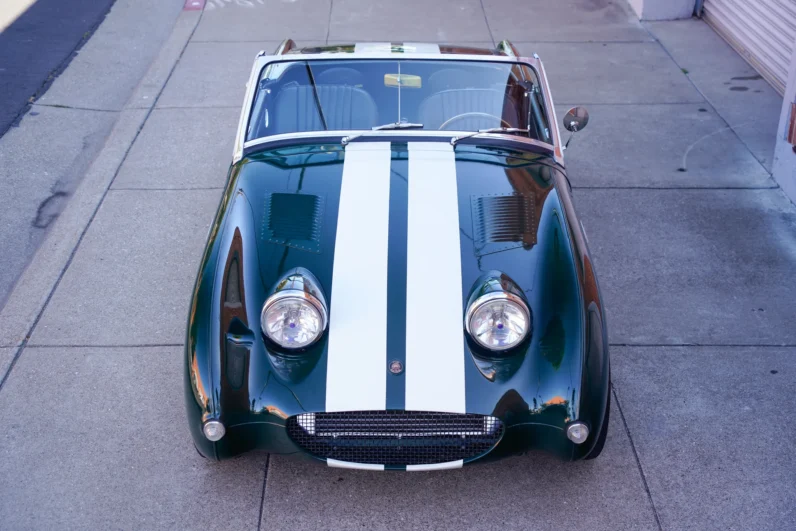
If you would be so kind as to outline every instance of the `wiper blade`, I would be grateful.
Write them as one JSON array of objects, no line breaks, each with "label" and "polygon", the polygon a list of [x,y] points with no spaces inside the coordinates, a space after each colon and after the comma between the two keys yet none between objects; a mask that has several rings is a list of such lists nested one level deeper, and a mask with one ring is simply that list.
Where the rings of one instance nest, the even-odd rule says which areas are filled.
[{"label": "wiper blade", "polygon": [[473,137],[481,134],[496,133],[520,133],[527,134],[530,138],[530,130],[528,129],[516,128],[499,127],[493,128],[479,130],[475,132],[457,137],[452,138],[450,142],[453,147],[461,140]]},{"label": "wiper blade", "polygon": [[309,62],[305,62],[306,69],[308,76],[313,92],[313,94],[321,122],[324,128],[324,130],[328,130],[328,126],[323,111],[314,77],[313,73],[309,64]]},{"label": "wiper blade", "polygon": [[371,128],[375,131],[378,130],[403,129],[422,129],[425,125],[417,123],[401,122],[396,122],[394,123],[385,124],[378,126]]},{"label": "wiper blade", "polygon": [[[389,130],[414,129],[421,129],[425,126],[423,124],[406,122],[395,122],[372,127],[370,131]],[[343,146],[347,145],[351,141],[367,133],[366,130],[365,132],[361,132],[355,135],[344,137],[341,142]]]}]

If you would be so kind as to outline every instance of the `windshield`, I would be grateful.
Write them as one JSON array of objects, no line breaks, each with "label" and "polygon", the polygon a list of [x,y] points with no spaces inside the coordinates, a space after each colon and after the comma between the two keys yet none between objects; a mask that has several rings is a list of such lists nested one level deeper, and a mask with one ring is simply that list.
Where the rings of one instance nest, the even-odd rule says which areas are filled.
[{"label": "windshield", "polygon": [[310,131],[335,130],[367,130],[387,124],[406,123],[425,130],[472,131],[494,128],[516,128],[524,131],[513,133],[552,143],[539,81],[535,73],[529,66],[519,63],[475,61],[403,60],[316,60],[271,63],[264,69],[258,84],[246,136],[247,141],[276,134]]}]

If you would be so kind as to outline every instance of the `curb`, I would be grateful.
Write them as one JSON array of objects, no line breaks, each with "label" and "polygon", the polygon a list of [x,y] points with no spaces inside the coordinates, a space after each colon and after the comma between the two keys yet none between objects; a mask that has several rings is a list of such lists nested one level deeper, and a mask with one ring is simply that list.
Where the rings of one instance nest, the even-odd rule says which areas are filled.
[{"label": "curb", "polygon": [[180,13],[168,38],[131,97],[113,128],[105,144],[87,171],[81,183],[16,284],[0,314],[0,347],[14,347],[10,363],[0,374],[0,389],[4,383],[25,346],[78,249],[84,236],[127,156],[154,107],[160,94],[166,85],[201,17],[201,11],[187,10]]}]

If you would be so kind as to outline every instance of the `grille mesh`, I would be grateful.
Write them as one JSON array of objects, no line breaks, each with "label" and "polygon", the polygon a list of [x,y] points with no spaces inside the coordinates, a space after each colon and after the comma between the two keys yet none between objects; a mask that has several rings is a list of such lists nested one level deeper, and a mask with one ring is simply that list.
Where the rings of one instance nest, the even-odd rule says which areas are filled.
[{"label": "grille mesh", "polygon": [[474,414],[464,414],[404,411],[362,411],[356,412],[322,413],[306,413],[291,417],[287,420],[287,431],[292,440],[305,451],[317,457],[357,463],[395,465],[435,464],[476,457],[492,449],[503,435],[503,425],[499,418]]}]

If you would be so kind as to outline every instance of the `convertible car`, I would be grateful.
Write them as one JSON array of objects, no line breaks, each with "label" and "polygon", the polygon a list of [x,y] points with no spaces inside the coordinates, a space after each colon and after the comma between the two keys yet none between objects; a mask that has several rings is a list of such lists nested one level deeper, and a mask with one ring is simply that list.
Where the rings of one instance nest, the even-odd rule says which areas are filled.
[{"label": "convertible car", "polygon": [[[521,57],[507,40],[492,50],[425,44],[373,44],[300,48],[288,39],[272,55],[258,54],[248,83],[227,183],[202,257],[190,307],[185,354],[185,387],[189,428],[199,454],[218,461],[252,450],[301,455],[332,466],[376,470],[440,470],[541,449],[571,461],[598,457],[606,440],[610,403],[610,369],[603,308],[585,236],[573,206],[550,89],[539,56]],[[565,129],[574,132],[587,125],[588,112],[575,107],[564,118]]]}]

